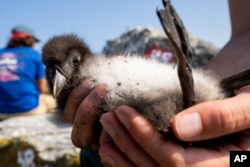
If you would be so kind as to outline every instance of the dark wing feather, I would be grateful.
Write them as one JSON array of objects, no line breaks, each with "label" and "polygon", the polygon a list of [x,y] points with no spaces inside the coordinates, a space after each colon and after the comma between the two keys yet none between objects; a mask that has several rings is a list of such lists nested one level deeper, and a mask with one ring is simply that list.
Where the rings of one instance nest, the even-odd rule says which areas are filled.
[{"label": "dark wing feather", "polygon": [[169,0],[163,0],[163,3],[165,7],[165,9],[161,10],[157,10],[157,13],[164,30],[170,41],[177,55],[178,65],[178,74],[183,94],[183,108],[186,108],[191,106],[195,104],[196,102],[196,97],[194,91],[194,86],[192,72],[190,65],[190,61],[193,54],[191,46],[189,42],[188,35],[184,26],[180,18],[172,5],[171,5]]},{"label": "dark wing feather", "polygon": [[250,85],[250,69],[245,69],[247,70],[244,70],[240,72],[226,78],[225,78],[221,81],[221,85],[222,87],[225,91],[227,95],[228,96],[230,97],[235,95],[234,92],[235,89],[238,89],[244,86]]}]

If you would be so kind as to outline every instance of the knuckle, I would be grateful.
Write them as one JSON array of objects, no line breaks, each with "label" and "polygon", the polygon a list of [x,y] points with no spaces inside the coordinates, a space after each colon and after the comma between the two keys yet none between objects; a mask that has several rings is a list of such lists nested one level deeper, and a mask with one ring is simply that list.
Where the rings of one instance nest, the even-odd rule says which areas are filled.
[{"label": "knuckle", "polygon": [[220,129],[222,133],[226,133],[235,131],[239,125],[238,114],[242,114],[240,113],[236,113],[234,107],[231,105],[220,105],[222,106],[218,109],[221,110],[217,113],[219,113],[219,129]]}]

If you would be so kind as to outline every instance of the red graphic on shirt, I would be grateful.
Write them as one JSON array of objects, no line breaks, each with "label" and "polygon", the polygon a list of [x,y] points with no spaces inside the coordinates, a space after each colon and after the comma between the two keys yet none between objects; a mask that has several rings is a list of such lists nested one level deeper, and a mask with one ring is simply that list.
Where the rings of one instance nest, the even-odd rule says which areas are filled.
[{"label": "red graphic on shirt", "polygon": [[151,59],[156,60],[163,63],[173,63],[174,61],[174,55],[172,51],[171,50],[163,49],[162,49],[158,47],[154,46],[149,48],[144,52],[144,56],[148,59]]}]

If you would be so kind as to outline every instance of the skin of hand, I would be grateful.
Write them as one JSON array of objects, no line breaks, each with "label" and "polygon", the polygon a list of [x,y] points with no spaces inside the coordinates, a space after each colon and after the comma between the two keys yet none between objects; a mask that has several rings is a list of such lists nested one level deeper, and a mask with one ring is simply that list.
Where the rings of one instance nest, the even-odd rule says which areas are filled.
[{"label": "skin of hand", "polygon": [[[248,129],[250,126],[250,105],[248,100],[250,97],[250,86],[242,88],[236,92],[236,96],[228,99],[202,103],[189,108],[176,115],[173,119],[172,124],[172,128],[176,136],[182,140],[187,141],[194,141],[212,138],[231,133],[241,131],[243,138],[237,143],[233,143],[222,149],[218,150],[208,150],[200,148],[194,148],[192,147],[184,148],[166,139],[154,129],[150,123],[133,109],[127,106],[118,107],[114,112],[107,112],[100,117],[98,114],[99,106],[108,90],[105,85],[99,85],[93,88],[90,80],[85,80],[82,84],[75,88],[71,93],[68,99],[64,114],[64,119],[73,124],[72,137],[73,144],[79,147],[84,147],[99,148],[99,153],[104,164],[108,166],[168,166],[166,165],[175,166],[229,166],[229,150],[250,150],[250,132]],[[104,129],[100,137],[98,142],[99,136],[93,133],[94,125],[100,120]]]},{"label": "skin of hand", "polygon": [[[192,141],[217,137],[226,134],[232,133],[237,131],[241,131],[242,138],[237,143],[233,143],[217,150],[208,150],[201,148],[190,147],[184,148],[166,139],[154,129],[150,123],[133,109],[127,106],[118,107],[114,112],[110,112],[103,114],[100,121],[104,129],[101,136],[100,141],[101,146],[99,152],[103,163],[107,166],[117,166],[122,167],[131,166],[148,167],[155,166],[188,167],[223,167],[229,166],[229,150],[250,150],[250,129],[249,131],[250,123],[250,105],[248,101],[250,97],[250,85],[238,91],[237,96],[223,100],[203,103],[189,108],[176,115],[173,119],[172,128],[178,137],[186,141]],[[190,125],[190,120],[194,124],[201,124],[199,125]]]},{"label": "skin of hand", "polygon": [[69,123],[73,125],[72,133],[71,135],[72,141],[74,145],[80,148],[84,148],[89,147],[94,149],[99,148],[99,138],[98,134],[94,133],[95,126],[99,121],[100,117],[98,113],[100,109],[100,104],[102,103],[107,92],[107,89],[105,85],[99,85],[93,88],[91,79],[87,79],[81,83],[79,86],[73,89],[68,98],[64,111],[64,120]]}]

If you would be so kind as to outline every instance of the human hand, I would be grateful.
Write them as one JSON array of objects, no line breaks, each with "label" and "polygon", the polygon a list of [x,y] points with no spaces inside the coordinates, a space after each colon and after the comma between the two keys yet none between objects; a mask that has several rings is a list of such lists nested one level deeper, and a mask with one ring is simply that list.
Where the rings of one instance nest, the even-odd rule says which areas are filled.
[{"label": "human hand", "polygon": [[[69,123],[73,124],[73,127],[71,136],[73,144],[78,147],[83,148],[90,148],[95,149],[99,148],[99,137],[102,129],[99,121],[101,108],[103,101],[104,103],[104,98],[108,90],[105,85],[98,85],[94,87],[94,84],[91,78],[87,78],[80,85],[73,89],[68,97],[65,107],[64,112],[64,120]],[[122,56],[117,56],[113,58],[112,57],[112,61],[120,61],[126,59]]]},{"label": "human hand", "polygon": [[93,88],[93,84],[91,79],[85,79],[80,85],[73,89],[68,98],[64,111],[64,120],[69,123],[73,124],[72,134],[71,135],[72,141],[74,145],[80,148],[90,148],[97,149],[99,146],[99,139],[101,128],[102,127],[98,127],[100,115],[98,113],[100,110],[101,103],[104,101],[104,97],[107,93],[107,89],[105,85],[99,85]]},{"label": "human hand", "polygon": [[[188,166],[196,167],[200,166],[205,167],[214,166],[229,166],[229,150],[250,150],[250,110],[250,105],[249,101],[250,95],[250,86],[241,89],[237,92],[237,96],[223,100],[211,102],[207,102],[191,107],[175,116],[172,123],[172,128],[176,136],[185,141],[195,141],[204,139],[208,139],[240,131],[241,137],[237,143],[232,143],[217,150],[209,150],[201,148],[190,147],[184,148],[177,144],[167,140],[158,132],[154,129],[150,123],[133,109],[126,106],[119,107],[113,112],[104,113],[100,120],[104,129],[101,136],[99,153],[104,164],[108,166],[117,166],[121,167],[132,166],[140,166],[144,167],[151,166],[178,166],[183,167]],[[188,121],[184,121],[186,117]],[[191,121],[194,119],[195,123]]]}]

